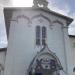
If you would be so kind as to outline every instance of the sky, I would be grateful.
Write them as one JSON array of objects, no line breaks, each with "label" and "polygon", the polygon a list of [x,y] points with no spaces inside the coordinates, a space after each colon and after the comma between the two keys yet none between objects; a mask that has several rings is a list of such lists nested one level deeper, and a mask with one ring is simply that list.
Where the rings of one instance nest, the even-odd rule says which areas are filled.
[{"label": "sky", "polygon": [[75,35],[75,3],[74,5],[75,1],[75,0],[62,0],[64,1],[60,0],[48,0],[49,2],[49,8],[57,12],[65,15],[70,17],[74,19],[74,20],[69,27],[68,31],[70,35]]},{"label": "sky", "polygon": [[[70,35],[75,35],[75,0],[47,0],[49,3],[48,8],[52,10],[62,14],[73,18],[74,20],[69,27],[68,31]],[[5,8],[6,6],[9,7],[7,6],[12,7],[31,7],[33,4],[33,0],[0,0],[0,10],[2,10],[4,6]],[[5,47],[7,47],[7,42],[6,33],[4,20],[3,13],[4,12],[0,11],[0,48]]]}]

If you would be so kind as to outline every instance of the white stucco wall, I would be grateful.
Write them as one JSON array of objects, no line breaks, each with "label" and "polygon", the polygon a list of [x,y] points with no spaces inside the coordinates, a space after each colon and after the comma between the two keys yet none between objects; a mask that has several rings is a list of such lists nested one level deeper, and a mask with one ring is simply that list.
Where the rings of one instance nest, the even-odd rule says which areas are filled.
[{"label": "white stucco wall", "polygon": [[[75,64],[75,36],[69,36],[70,43],[71,49],[72,58],[72,62],[73,66],[72,66],[74,70]],[[75,72],[72,73],[75,75]]]},{"label": "white stucco wall", "polygon": [[[56,53],[56,54],[60,61],[63,67],[64,71],[65,72],[61,71],[60,74],[61,75],[67,75],[67,71],[68,72],[70,71],[66,69],[69,68],[70,64],[67,67],[67,63],[68,61],[66,56],[66,52],[70,53],[69,52],[68,48],[67,44],[65,47],[65,44],[68,40],[65,41],[65,38],[66,40],[68,35],[67,31],[67,28],[65,28],[66,24],[66,20],[63,19],[59,17],[46,12],[41,10],[35,10],[16,9],[13,13],[12,19],[10,25],[9,37],[8,44],[7,54],[6,58],[5,69],[4,75],[26,75],[27,73],[28,68],[30,64],[30,63],[37,53],[39,51],[43,48],[41,47],[43,46],[37,47],[35,43],[36,37],[35,32],[36,34],[35,29],[35,27],[38,25],[43,26],[43,25],[47,27],[47,39],[46,39],[49,49],[55,53]],[[39,21],[39,19],[42,19],[43,21],[41,24]],[[46,17],[41,16],[40,14],[44,15]],[[30,20],[33,23],[29,23]],[[58,20],[61,22],[60,24],[58,21]],[[48,19],[44,18],[47,17]],[[67,49],[68,51],[66,51]]]}]

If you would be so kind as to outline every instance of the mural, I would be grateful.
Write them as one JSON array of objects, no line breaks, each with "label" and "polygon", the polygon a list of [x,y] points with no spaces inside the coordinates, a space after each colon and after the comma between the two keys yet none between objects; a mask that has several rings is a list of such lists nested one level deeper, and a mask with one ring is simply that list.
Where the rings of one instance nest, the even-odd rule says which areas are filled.
[{"label": "mural", "polygon": [[56,54],[49,50],[48,46],[45,46],[34,58],[31,63],[28,70],[28,74],[31,75],[46,75],[44,74],[48,75],[50,74],[53,75],[58,75],[59,74],[59,70],[63,70],[62,66],[57,56],[56,55]]}]

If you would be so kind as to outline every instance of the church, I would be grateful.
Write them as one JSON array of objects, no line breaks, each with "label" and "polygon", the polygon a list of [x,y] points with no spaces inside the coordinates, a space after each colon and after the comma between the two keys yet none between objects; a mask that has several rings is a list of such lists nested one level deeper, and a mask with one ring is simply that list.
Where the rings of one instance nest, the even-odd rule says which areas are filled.
[{"label": "church", "polygon": [[13,8],[15,7],[10,8],[8,7],[4,8],[4,13],[6,28],[7,35],[8,41],[8,45],[7,50],[5,54],[4,69],[3,67],[2,73],[3,71],[2,75],[74,75],[73,72],[73,67],[71,53],[71,49],[69,41],[68,30],[68,26],[72,23],[73,19],[67,16],[57,13],[53,11],[48,8],[48,2],[45,0],[34,0],[33,3],[34,3],[33,7],[19,7]]}]

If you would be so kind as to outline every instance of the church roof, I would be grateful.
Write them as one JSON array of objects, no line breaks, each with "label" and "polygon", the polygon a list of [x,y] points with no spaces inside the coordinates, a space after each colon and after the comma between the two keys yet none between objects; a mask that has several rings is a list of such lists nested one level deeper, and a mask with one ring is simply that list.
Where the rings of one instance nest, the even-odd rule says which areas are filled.
[{"label": "church roof", "polygon": [[[61,18],[65,20],[66,20],[67,25],[68,27],[70,23],[71,25],[71,23],[73,20],[73,19],[69,17],[58,13],[51,10],[47,8],[41,7],[5,7],[4,10],[4,14],[6,27],[7,37],[9,36],[10,21],[12,16],[12,12],[15,11],[20,10],[18,11],[22,10],[26,10],[24,11],[29,10],[35,10],[40,11],[38,10],[43,11],[47,13],[52,14]],[[8,16],[8,14],[9,14],[9,15]]]},{"label": "church roof", "polygon": [[50,13],[54,15],[58,16],[66,20],[67,22],[67,26],[72,23],[73,19],[70,17],[64,15],[51,10],[47,8],[37,7],[6,7],[5,6],[4,11],[7,11],[12,10],[10,11],[17,10],[24,10],[22,9],[29,10],[40,10],[44,11],[48,13]]}]

